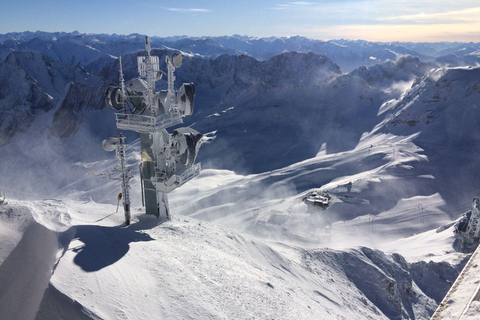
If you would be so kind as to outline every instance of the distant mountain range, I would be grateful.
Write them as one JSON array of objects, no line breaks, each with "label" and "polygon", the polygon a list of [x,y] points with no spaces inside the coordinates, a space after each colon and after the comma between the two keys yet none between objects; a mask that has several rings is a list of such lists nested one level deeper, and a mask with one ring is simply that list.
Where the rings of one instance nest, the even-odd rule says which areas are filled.
[{"label": "distant mountain range", "polygon": [[[166,38],[152,37],[153,53],[163,62],[165,55],[179,50],[185,53],[184,65],[176,70],[177,84],[184,82],[196,83],[195,114],[184,119],[185,123],[204,133],[210,133],[213,142],[203,146],[198,158],[207,167],[231,169],[243,173],[258,173],[280,168],[315,156],[322,147],[329,153],[351,150],[358,144],[363,134],[371,131],[381,124],[400,135],[414,132],[421,123],[441,116],[440,112],[431,111],[407,120],[412,104],[424,101],[433,106],[453,98],[460,105],[474,106],[480,104],[474,75],[477,69],[464,69],[462,78],[449,68],[478,65],[480,59],[480,43],[381,43],[343,40],[327,41],[313,40],[302,37],[280,38],[255,38],[243,36],[203,38],[175,37]],[[116,57],[122,55],[124,75],[127,80],[137,76],[136,56],[144,54],[144,36],[136,34],[126,36],[71,33],[22,32],[0,35],[0,143],[4,165],[1,170],[3,181],[20,180],[17,171],[28,175],[32,163],[43,157],[42,173],[55,175],[62,157],[75,161],[100,159],[108,157],[99,145],[102,140],[117,132],[113,115],[103,102],[103,94],[108,84],[118,82],[118,63]],[[58,157],[53,162],[38,145],[45,145]],[[433,88],[448,86],[436,95],[425,89],[427,84]],[[394,126],[383,123],[395,115]],[[127,137],[131,142],[137,135],[127,132]],[[165,86],[165,80],[157,81],[158,88]]]},{"label": "distant mountain range", "polygon": [[[162,49],[172,48],[189,54],[206,58],[215,58],[223,54],[234,55],[247,55],[260,60],[266,60],[281,53],[293,51],[305,53],[312,52],[327,56],[334,62],[340,66],[343,72],[349,72],[360,66],[365,65],[369,66],[390,60],[394,61],[399,57],[405,55],[411,55],[419,57],[422,61],[435,60],[453,66],[458,66],[462,64],[479,62],[480,43],[441,42],[437,43],[420,43],[398,42],[385,43],[343,39],[326,41],[310,39],[298,36],[286,38],[257,38],[240,35],[216,37],[156,37],[150,35],[151,41],[154,47]],[[125,55],[144,49],[144,35],[136,34],[126,35],[84,34],[76,32],[68,33],[61,32],[51,33],[37,31],[33,32],[11,33],[0,35],[0,60],[13,51],[34,51],[42,53],[52,60],[84,67],[90,72],[96,72],[104,60],[111,56]]]}]

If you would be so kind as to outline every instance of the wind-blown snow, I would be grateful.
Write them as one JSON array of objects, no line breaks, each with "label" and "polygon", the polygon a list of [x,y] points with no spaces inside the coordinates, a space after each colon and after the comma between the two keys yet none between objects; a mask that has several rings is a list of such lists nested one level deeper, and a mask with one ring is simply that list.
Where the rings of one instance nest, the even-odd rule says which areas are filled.
[{"label": "wind-blown snow", "polygon": [[[205,170],[196,178],[168,195],[174,220],[166,222],[142,215],[139,178],[131,180],[133,224],[124,228],[122,208],[116,213],[118,182],[105,180],[89,172],[103,173],[117,164],[114,156],[100,149],[100,141],[117,133],[113,115],[102,105],[104,87],[118,78],[118,63],[112,59],[122,54],[126,79],[136,76],[136,57],[143,44],[143,36],[89,35],[39,32],[0,36],[0,84],[1,193],[7,193],[7,203],[0,204],[0,318],[146,319],[184,318],[367,319],[428,319],[446,293],[468,256],[454,251],[451,222],[468,210],[473,196],[478,196],[480,176],[477,162],[479,92],[478,44],[379,44],[362,41],[313,41],[302,37],[262,39],[242,37],[151,39],[159,45],[151,53],[162,57],[174,48],[187,53],[177,79],[197,84],[196,110],[185,124],[205,133],[199,156]],[[128,164],[138,178],[139,146],[136,134],[127,134]],[[314,194],[323,194],[331,199],[327,208],[318,207],[305,200]],[[49,199],[30,201],[14,199]]]},{"label": "wind-blown snow", "polygon": [[[330,249],[305,249],[280,242],[265,241],[224,227],[176,215],[172,221],[163,222],[135,211],[133,224],[127,228],[121,226],[122,213],[115,213],[115,206],[81,202],[45,200],[38,202],[11,202],[0,207],[4,221],[18,228],[32,216],[35,220],[26,230],[20,243],[2,265],[4,278],[17,273],[9,261],[16,255],[16,265],[23,264],[29,259],[35,265],[45,259],[53,268],[50,284],[33,280],[30,285],[46,289],[43,299],[39,296],[23,310],[11,304],[23,292],[10,290],[0,297],[3,315],[9,315],[20,310],[43,319],[57,318],[67,312],[75,319],[92,318],[160,319],[171,318],[231,318],[244,319],[253,317],[283,319],[341,318],[348,319],[399,319],[404,316],[426,318],[432,313],[438,302],[424,294],[425,290],[442,289],[449,284],[442,279],[454,279],[458,271],[446,264],[426,266],[416,263],[408,264],[398,255],[388,256],[379,251],[363,248],[357,248],[341,251]],[[48,226],[46,235],[53,236],[57,231],[59,248],[56,256],[29,257],[29,252],[41,243],[48,250],[45,242],[22,245],[30,235],[31,229],[41,227],[38,222]],[[433,270],[439,271],[437,282],[428,286],[415,278]],[[36,274],[43,273],[38,268],[29,269]],[[16,213],[7,217],[6,212]]]},{"label": "wind-blown snow", "polygon": [[[14,228],[17,242],[32,219],[58,233],[59,247],[49,284],[38,285],[46,289],[43,299],[31,305],[39,319],[47,319],[66,313],[75,313],[78,317],[143,319],[148,318],[233,318],[270,317],[278,319],[344,318],[373,319],[429,318],[458,273],[455,265],[461,265],[465,256],[454,252],[452,228],[439,233],[428,231],[450,221],[442,207],[446,204],[432,186],[433,177],[414,169],[415,164],[429,161],[413,142],[417,136],[400,137],[389,134],[365,134],[355,150],[334,154],[320,153],[317,157],[271,172],[241,176],[230,171],[208,169],[170,195],[173,221],[164,222],[142,215],[141,208],[133,210],[134,221],[129,228],[122,227],[122,212],[115,213],[116,205],[101,205],[91,201],[85,202],[48,200],[33,202],[11,202],[0,207],[4,221],[12,227],[4,229],[6,239]],[[115,199],[116,182],[110,181],[90,191],[68,191],[85,187],[84,181],[63,190],[69,197],[84,199],[99,194]],[[313,191],[329,193],[333,199],[326,210],[308,205],[302,199]],[[76,164],[90,171],[102,172],[117,161],[113,160]],[[140,161],[130,149],[129,163]],[[138,200],[139,188],[133,184],[132,196]],[[420,196],[413,186],[421,186],[424,194]],[[101,179],[92,175],[87,179]]]}]

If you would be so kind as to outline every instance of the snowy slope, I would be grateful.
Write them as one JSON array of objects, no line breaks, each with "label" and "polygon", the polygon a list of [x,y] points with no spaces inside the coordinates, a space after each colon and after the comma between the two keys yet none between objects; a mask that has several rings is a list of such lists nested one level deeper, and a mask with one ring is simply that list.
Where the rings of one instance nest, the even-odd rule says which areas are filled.
[{"label": "snowy slope", "polygon": [[[11,202],[0,207],[2,220],[13,228],[22,229],[22,225],[31,223],[19,244],[1,264],[2,277],[13,277],[17,270],[14,266],[22,263],[28,258],[35,271],[29,284],[30,292],[46,290],[44,296],[31,294],[20,300],[13,299],[22,293],[17,285],[0,295],[1,315],[21,316],[25,319],[36,314],[37,319],[53,319],[66,314],[75,319],[101,319],[230,318],[245,319],[253,317],[283,319],[335,318],[346,319],[399,319],[408,318],[425,319],[434,311],[438,293],[445,290],[458,273],[457,269],[445,263],[408,263],[399,255],[386,255],[379,251],[362,247],[344,250],[322,249],[305,249],[280,242],[266,242],[221,226],[177,216],[170,222],[159,223],[156,219],[136,214],[132,225],[127,228],[119,226],[122,219],[121,214],[115,214],[115,206],[98,204],[91,202],[71,202],[47,200],[36,202]],[[27,240],[36,234],[48,239],[55,235],[52,231],[57,233],[59,244],[58,250],[44,242],[44,256],[28,256],[35,244]],[[48,286],[42,273],[42,266],[49,266],[54,270]],[[28,308],[18,308],[23,301],[29,301]],[[429,283],[420,280],[429,273]],[[20,304],[8,304],[12,299]],[[0,235],[6,235],[3,227]]]},{"label": "snowy slope", "polygon": [[[171,201],[181,215],[190,215],[198,219],[218,222],[239,230],[259,236],[297,243],[312,243],[333,246],[358,244],[373,245],[380,239],[396,239],[428,230],[449,221],[448,213],[443,210],[445,202],[438,194],[435,188],[435,178],[424,171],[415,169],[417,165],[429,161],[411,140],[415,137],[404,138],[387,135],[378,135],[365,140],[354,150],[335,154],[320,153],[314,158],[284,168],[261,174],[242,176],[224,170],[219,178],[218,173],[206,170],[197,178],[201,188],[192,183],[183,187],[183,192],[172,192]],[[329,194],[331,198],[329,208],[323,209],[309,205],[304,199],[315,191]]]},{"label": "snowy slope", "polygon": [[382,106],[380,111],[386,114],[385,120],[378,125],[374,132],[385,132],[404,135],[418,133],[414,143],[425,150],[425,155],[429,158],[428,169],[435,178],[436,187],[447,203],[454,208],[462,203],[468,203],[477,193],[480,187],[478,183],[479,172],[476,162],[478,155],[477,143],[480,136],[478,128],[479,118],[478,109],[480,105],[480,68],[475,67],[467,68],[444,68],[432,70],[429,74],[417,80],[406,94],[401,99],[389,101]]},{"label": "snowy slope", "polygon": [[[29,312],[41,319],[50,319],[67,313],[78,319],[142,318],[234,318],[269,317],[281,319],[339,318],[350,319],[428,319],[455,278],[465,256],[454,252],[452,229],[437,233],[430,230],[450,220],[442,208],[445,202],[432,187],[433,177],[415,169],[415,165],[429,160],[413,142],[416,136],[406,137],[378,134],[365,136],[355,150],[327,155],[324,148],[316,157],[272,172],[243,176],[228,171],[206,170],[197,178],[173,192],[170,197],[174,220],[166,223],[142,215],[141,208],[133,210],[134,222],[129,228],[121,227],[123,213],[114,213],[116,205],[101,205],[96,203],[49,200],[34,202],[11,202],[0,207],[3,224],[0,235],[11,244],[2,250],[4,275],[11,273],[15,261],[22,261],[34,227],[37,222],[58,234],[59,248],[49,247],[57,255],[51,259],[40,258],[37,270],[54,268],[53,277],[38,277],[27,304],[32,308],[5,308],[3,312]],[[88,186],[84,180],[62,189],[63,196],[84,199],[108,194],[114,200],[118,182],[108,181],[87,192]],[[330,193],[333,205],[324,210],[307,205],[302,199],[314,190]],[[101,172],[116,163],[112,160],[78,164],[87,170]],[[0,298],[0,303],[9,305],[10,298],[22,290],[14,290]],[[139,205],[138,182],[133,184],[133,197]],[[134,168],[138,160],[131,151],[129,161]],[[40,228],[42,236],[51,240],[50,233]]]}]

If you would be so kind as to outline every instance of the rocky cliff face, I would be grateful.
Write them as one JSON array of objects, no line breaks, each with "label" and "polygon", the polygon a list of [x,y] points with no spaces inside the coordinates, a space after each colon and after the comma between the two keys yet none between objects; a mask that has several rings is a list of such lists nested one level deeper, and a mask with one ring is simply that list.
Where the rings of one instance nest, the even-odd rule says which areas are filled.
[{"label": "rocky cliff face", "polygon": [[55,106],[59,97],[65,94],[67,84],[73,82],[84,85],[91,78],[84,69],[53,61],[42,54],[34,52],[20,52],[16,51],[9,54],[5,59],[0,62],[0,145],[6,145],[19,132],[25,132],[37,117],[52,110]]},{"label": "rocky cliff face", "polygon": [[[45,62],[39,54],[29,53],[18,53],[14,52],[7,56],[0,64],[0,146],[8,144],[17,132],[25,132],[38,113],[43,112],[47,112],[53,108],[53,97],[48,94],[30,71],[34,64],[40,62],[40,65],[46,67]],[[24,67],[32,63],[28,68]]]},{"label": "rocky cliff face", "polygon": [[[480,156],[477,145],[480,138],[480,133],[477,129],[480,122],[480,67],[470,67],[468,68],[448,68],[434,69],[426,75],[417,79],[412,86],[401,99],[389,101],[380,108],[388,114],[377,130],[383,132],[388,132],[400,135],[418,134],[414,142],[424,150],[429,159],[428,167],[433,169],[436,179],[436,183],[444,196],[449,199],[452,206],[470,202],[480,188],[478,178],[480,171],[476,161]],[[457,192],[464,189],[466,192]],[[457,164],[453,169],[452,164]]]},{"label": "rocky cliff face", "polygon": [[56,104],[56,110],[54,114],[50,131],[53,136],[57,138],[65,138],[69,137],[77,132],[79,128],[85,120],[85,116],[89,110],[99,110],[104,108],[104,93],[107,87],[106,85],[101,85],[97,87],[92,87],[83,84],[71,82],[65,87],[65,92]]},{"label": "rocky cliff face", "polygon": [[[344,251],[337,251],[329,249],[305,252],[302,258],[305,267],[323,281],[330,279],[333,288],[339,281],[352,282],[355,287],[351,289],[361,291],[359,299],[372,314],[383,315],[390,319],[428,319],[432,314],[458,275],[464,263],[456,267],[446,263],[422,262],[409,263],[399,254],[388,255],[378,250],[363,247]],[[338,272],[343,276],[336,280],[331,276]],[[331,268],[324,268],[327,264]]]},{"label": "rocky cliff face", "polygon": [[436,68],[440,66],[431,62],[422,62],[418,57],[410,56],[403,56],[394,61],[390,61],[372,66],[368,67],[363,65],[350,73],[365,80],[370,86],[380,87],[387,89],[395,83],[404,82],[412,82],[417,77],[422,77],[433,68]]}]

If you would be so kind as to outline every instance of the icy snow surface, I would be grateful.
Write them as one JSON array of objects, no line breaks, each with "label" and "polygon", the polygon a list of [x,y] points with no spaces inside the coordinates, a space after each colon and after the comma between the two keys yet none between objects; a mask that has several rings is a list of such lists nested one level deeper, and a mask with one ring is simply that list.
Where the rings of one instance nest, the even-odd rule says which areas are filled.
[{"label": "icy snow surface", "polygon": [[461,319],[463,320],[478,319],[480,299],[480,274],[478,269],[480,261],[480,249],[477,248],[457,279],[432,317],[432,320],[447,319]]},{"label": "icy snow surface", "polygon": [[[271,172],[242,176],[226,170],[205,169],[201,175],[170,194],[170,204],[174,217],[172,221],[164,221],[142,214],[142,209],[133,207],[133,224],[124,228],[122,208],[116,213],[116,204],[99,204],[87,199],[96,193],[115,196],[117,182],[109,181],[89,191],[84,181],[65,189],[64,198],[85,200],[65,200],[11,201],[0,207],[0,237],[9,240],[0,252],[4,279],[11,279],[8,294],[0,294],[1,316],[17,315],[24,318],[50,319],[68,314],[77,319],[192,319],[209,318],[232,319],[268,318],[279,319],[428,319],[459,272],[455,267],[466,256],[452,251],[453,235],[451,228],[439,233],[431,230],[451,220],[441,208],[444,202],[436,192],[409,196],[408,185],[397,186],[398,178],[393,172],[409,172],[413,184],[420,184],[427,188],[432,177],[413,170],[410,164],[427,160],[418,147],[410,141],[416,136],[402,137],[385,134],[365,135],[355,150],[334,154],[319,153],[317,157]],[[17,308],[13,303],[23,290],[12,278],[21,264],[35,267],[31,287],[41,293],[32,294],[27,309]],[[31,239],[31,228],[41,228],[42,238],[58,237],[58,247],[53,248],[43,241],[45,254],[38,258],[28,255],[39,243],[21,244]],[[328,193],[331,197],[331,207],[324,209],[308,205],[303,199],[313,191]],[[116,163],[112,160],[77,164],[89,170],[100,172]],[[138,200],[139,189],[134,183],[131,195]],[[44,269],[53,271],[49,282]],[[131,153],[129,161],[138,161]]]},{"label": "icy snow surface", "polygon": [[[53,319],[65,313],[78,320],[85,317],[105,319],[236,318],[312,319],[316,318],[371,319],[397,318],[401,313],[425,319],[435,307],[435,301],[425,295],[404,271],[389,274],[399,279],[390,281],[382,265],[389,264],[398,269],[398,264],[380,252],[365,248],[356,248],[339,251],[331,249],[304,250],[300,247],[277,241],[273,242],[259,239],[223,226],[176,215],[172,221],[163,222],[134,210],[134,221],[130,227],[122,227],[122,213],[115,213],[115,206],[86,202],[48,200],[32,202],[14,200],[2,207],[2,237],[10,230],[27,229],[19,244],[1,266],[3,279],[10,278],[23,268],[33,270],[35,279],[28,284],[38,291],[46,290],[43,299],[38,294],[22,309],[11,303],[20,297],[23,292],[17,282],[0,295],[1,316],[29,318],[37,312],[38,319]],[[34,235],[37,241],[21,247],[31,228],[41,228],[44,236]],[[426,252],[439,252],[449,246],[443,241],[439,241]],[[53,248],[41,239],[52,237],[58,236],[58,247]],[[402,296],[401,290],[411,290],[403,306],[394,301]],[[38,245],[51,255],[29,256]],[[54,270],[49,283],[45,271],[36,266],[46,265]],[[374,277],[364,283],[361,278],[373,272]],[[13,266],[9,261],[14,252],[16,260]],[[391,299],[382,291],[393,290]],[[6,256],[9,249],[2,247],[2,256]],[[381,300],[373,300],[372,294],[377,294]],[[375,289],[370,285],[381,286]]]}]

